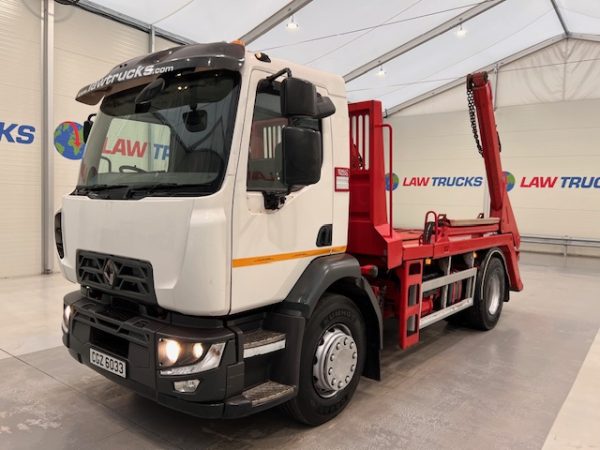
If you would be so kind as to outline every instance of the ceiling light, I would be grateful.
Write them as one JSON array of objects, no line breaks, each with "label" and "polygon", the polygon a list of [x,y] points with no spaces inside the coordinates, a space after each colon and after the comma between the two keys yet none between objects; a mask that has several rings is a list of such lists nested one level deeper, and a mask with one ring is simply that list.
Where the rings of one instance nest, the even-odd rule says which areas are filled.
[{"label": "ceiling light", "polygon": [[295,22],[294,17],[292,14],[286,26],[288,30],[292,30],[294,31],[298,29],[299,27],[298,23]]},{"label": "ceiling light", "polygon": [[379,77],[384,77],[386,75],[386,71],[384,69],[382,65],[379,68],[379,69],[376,74]]},{"label": "ceiling light", "polygon": [[468,32],[466,28],[463,27],[462,22],[461,22],[456,32],[457,37],[462,38],[466,36],[467,32]]}]

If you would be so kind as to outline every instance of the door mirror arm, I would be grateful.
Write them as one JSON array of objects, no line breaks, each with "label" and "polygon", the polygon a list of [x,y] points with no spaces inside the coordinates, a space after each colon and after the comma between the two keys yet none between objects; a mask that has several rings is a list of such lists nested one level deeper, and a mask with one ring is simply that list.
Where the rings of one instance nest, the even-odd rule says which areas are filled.
[{"label": "door mirror arm", "polygon": [[282,208],[285,203],[287,196],[290,192],[290,188],[286,191],[262,191],[264,202],[264,208],[267,210],[277,210]]}]

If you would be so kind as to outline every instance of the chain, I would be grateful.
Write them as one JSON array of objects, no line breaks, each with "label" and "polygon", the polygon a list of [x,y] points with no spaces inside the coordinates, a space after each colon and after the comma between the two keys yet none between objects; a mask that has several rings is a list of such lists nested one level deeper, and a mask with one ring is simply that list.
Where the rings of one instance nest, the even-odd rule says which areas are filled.
[{"label": "chain", "polygon": [[479,154],[483,156],[483,152],[478,133],[475,111],[475,106],[473,92],[469,86],[467,89],[467,95],[469,114],[470,122],[474,139],[475,139],[476,144]]}]

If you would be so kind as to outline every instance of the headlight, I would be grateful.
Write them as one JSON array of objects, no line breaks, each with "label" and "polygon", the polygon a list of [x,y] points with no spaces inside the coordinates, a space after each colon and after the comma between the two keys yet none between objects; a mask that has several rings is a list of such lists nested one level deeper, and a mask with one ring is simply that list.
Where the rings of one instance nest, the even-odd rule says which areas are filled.
[{"label": "headlight", "polygon": [[158,361],[161,375],[186,375],[206,371],[218,367],[225,349],[225,343],[216,343],[207,348],[202,343],[196,342],[184,342],[169,338],[160,338],[158,345]]},{"label": "headlight", "polygon": [[192,348],[192,352],[194,357],[198,359],[203,355],[204,349],[201,343],[195,343]]},{"label": "headlight", "polygon": [[161,337],[158,342],[158,365],[162,368],[192,364],[197,362],[204,356],[205,350],[203,344],[198,342],[191,342],[181,341],[173,338]]},{"label": "headlight", "polygon": [[72,311],[72,309],[70,305],[66,305],[63,311],[63,315],[62,328],[65,333],[67,333],[69,329],[69,322]]},{"label": "headlight", "polygon": [[163,341],[164,345],[164,354],[166,358],[166,364],[162,365],[172,365],[176,363],[181,353],[181,346],[176,340],[166,339]]}]

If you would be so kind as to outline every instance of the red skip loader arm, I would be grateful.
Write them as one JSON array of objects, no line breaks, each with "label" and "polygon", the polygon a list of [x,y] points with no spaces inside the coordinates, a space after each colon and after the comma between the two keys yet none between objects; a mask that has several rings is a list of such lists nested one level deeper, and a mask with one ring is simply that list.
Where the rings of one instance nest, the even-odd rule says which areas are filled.
[{"label": "red skip loader arm", "polygon": [[467,91],[472,91],[481,141],[481,151],[484,161],[490,198],[490,216],[500,218],[500,233],[512,235],[514,248],[504,252],[507,259],[508,269],[511,274],[511,280],[512,288],[516,290],[522,290],[522,283],[520,279],[517,260],[520,243],[520,235],[506,188],[506,183],[502,167],[500,155],[500,143],[494,111],[491,86],[488,80],[487,72],[474,73],[467,77]]},{"label": "red skip loader arm", "polygon": [[481,150],[484,161],[490,198],[490,216],[500,218],[500,232],[505,233],[512,233],[516,248],[520,243],[520,237],[506,188],[506,184],[500,157],[500,144],[494,112],[491,88],[486,71],[467,76],[467,88],[472,90],[481,140]]}]

